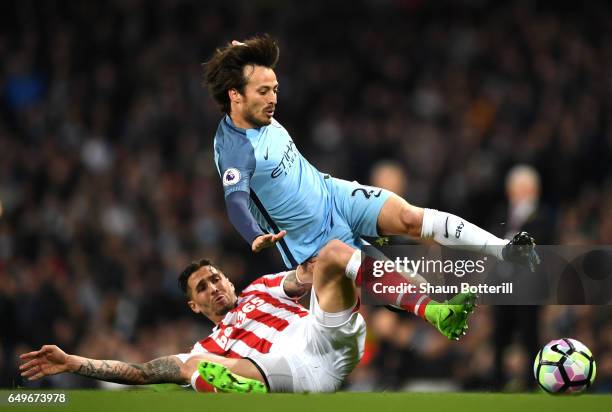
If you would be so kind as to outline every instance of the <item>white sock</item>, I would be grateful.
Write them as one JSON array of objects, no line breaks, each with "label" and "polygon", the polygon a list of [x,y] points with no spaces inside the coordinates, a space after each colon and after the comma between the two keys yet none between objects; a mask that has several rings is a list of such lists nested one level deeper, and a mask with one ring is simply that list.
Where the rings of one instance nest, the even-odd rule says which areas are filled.
[{"label": "white sock", "polygon": [[433,209],[424,209],[421,236],[423,238],[431,238],[439,244],[453,248],[481,252],[503,260],[502,253],[502,248],[510,241],[499,238],[477,226],[455,215]]},{"label": "white sock", "polygon": [[348,262],[345,270],[346,276],[354,281],[355,280],[361,265],[362,261],[361,255],[361,251],[357,249],[354,252]]}]

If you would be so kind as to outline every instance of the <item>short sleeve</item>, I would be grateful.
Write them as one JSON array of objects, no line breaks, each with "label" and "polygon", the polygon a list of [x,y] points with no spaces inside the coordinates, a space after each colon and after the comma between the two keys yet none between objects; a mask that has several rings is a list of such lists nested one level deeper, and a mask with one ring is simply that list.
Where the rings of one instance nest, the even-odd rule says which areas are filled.
[{"label": "short sleeve", "polygon": [[217,164],[223,187],[225,197],[234,192],[239,191],[250,192],[250,181],[255,169],[255,160],[254,149],[246,137],[238,136],[233,136],[231,140],[227,139],[217,149],[218,151]]}]

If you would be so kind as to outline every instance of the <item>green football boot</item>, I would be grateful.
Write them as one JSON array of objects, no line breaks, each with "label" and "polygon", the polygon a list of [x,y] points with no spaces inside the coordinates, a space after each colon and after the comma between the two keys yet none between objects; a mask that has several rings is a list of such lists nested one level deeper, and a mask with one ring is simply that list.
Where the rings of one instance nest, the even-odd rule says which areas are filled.
[{"label": "green football boot", "polygon": [[198,365],[198,371],[200,376],[207,382],[221,392],[232,393],[269,393],[266,385],[257,380],[243,377],[232,373],[225,367],[217,363],[206,361],[201,361]]},{"label": "green football boot", "polygon": [[464,335],[468,328],[467,321],[469,316],[473,311],[476,305],[476,295],[469,293],[459,293],[449,300],[442,303],[438,303],[433,301],[428,304],[425,309],[425,316],[426,320],[439,330],[446,338],[453,340],[458,340],[460,336]]}]

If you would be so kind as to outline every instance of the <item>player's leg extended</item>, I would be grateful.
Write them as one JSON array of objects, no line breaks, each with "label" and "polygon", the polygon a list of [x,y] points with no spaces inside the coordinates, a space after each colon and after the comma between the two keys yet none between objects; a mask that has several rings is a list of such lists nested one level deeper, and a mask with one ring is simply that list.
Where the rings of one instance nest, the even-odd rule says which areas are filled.
[{"label": "player's leg extended", "polygon": [[[355,305],[355,284],[360,285],[364,271],[371,270],[373,259],[369,257],[362,259],[361,251],[353,248],[337,240],[332,240],[322,249],[315,266],[313,284],[316,291],[320,307],[326,312],[334,313],[349,309]],[[475,296],[471,294],[459,294],[447,302],[439,303],[432,300],[426,295],[418,293],[411,294],[386,292],[378,295],[385,303],[396,305],[425,319],[435,327],[445,336],[451,339],[457,339],[467,330],[467,320],[475,305]],[[385,276],[385,285],[397,285],[408,282],[409,279],[396,272],[388,272]]]},{"label": "player's leg extended", "polygon": [[452,214],[431,209],[424,209],[410,204],[405,200],[394,194],[385,203],[379,213],[377,224],[380,235],[396,235],[400,234],[427,239],[432,239],[438,243],[445,246],[486,253],[502,260],[502,248],[510,241],[499,238],[462,218]]},{"label": "player's leg extended", "polygon": [[342,242],[337,240],[332,240],[321,250],[314,266],[313,285],[320,308],[325,312],[330,313],[338,313],[354,307],[357,298],[356,289],[354,278],[347,277],[345,273],[347,265],[355,250]]},{"label": "player's leg extended", "polygon": [[191,379],[192,387],[197,391],[208,391],[209,385],[222,392],[251,393],[264,393],[268,392],[263,377],[257,367],[249,359],[242,359],[228,358],[208,353],[204,353],[190,357],[185,364],[185,366]]},{"label": "player's leg extended", "polygon": [[[460,217],[444,212],[416,207],[395,194],[386,190],[369,186],[363,186],[356,182],[349,182],[334,178],[331,183],[336,201],[338,215],[336,220],[341,219],[347,222],[353,233],[359,236],[402,235],[433,240],[445,246],[488,254],[502,260],[517,262],[526,265],[533,271],[539,262],[539,258],[535,250],[535,241],[525,232],[518,233],[511,241],[499,238]],[[335,234],[331,238],[345,239]]]}]

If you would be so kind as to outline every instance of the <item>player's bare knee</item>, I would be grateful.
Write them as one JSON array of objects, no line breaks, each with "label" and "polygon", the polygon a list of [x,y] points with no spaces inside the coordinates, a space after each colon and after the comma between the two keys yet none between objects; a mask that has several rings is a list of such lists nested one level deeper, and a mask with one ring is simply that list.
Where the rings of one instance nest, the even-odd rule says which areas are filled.
[{"label": "player's bare knee", "polygon": [[337,273],[335,272],[343,273],[347,262],[354,250],[349,246],[337,239],[333,239],[326,244],[321,250],[318,257],[317,265],[325,268],[325,272],[330,273]]},{"label": "player's bare knee", "polygon": [[404,233],[414,237],[419,237],[421,233],[422,224],[423,218],[423,209],[409,204],[402,208],[399,214],[399,219]]}]

